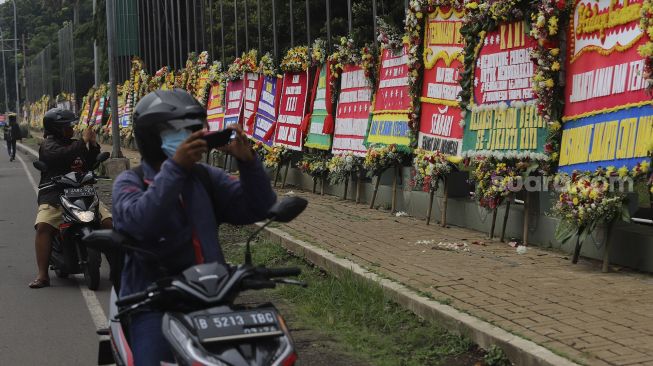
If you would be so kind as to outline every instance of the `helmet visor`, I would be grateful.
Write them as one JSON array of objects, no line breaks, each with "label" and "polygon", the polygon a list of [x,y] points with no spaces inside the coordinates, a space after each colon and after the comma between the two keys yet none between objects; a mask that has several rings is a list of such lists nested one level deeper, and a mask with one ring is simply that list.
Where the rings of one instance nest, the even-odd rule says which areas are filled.
[{"label": "helmet visor", "polygon": [[194,131],[200,130],[205,127],[206,122],[206,118],[185,118],[183,119],[175,119],[167,121],[167,125],[172,128],[178,130],[184,129],[188,129]]}]

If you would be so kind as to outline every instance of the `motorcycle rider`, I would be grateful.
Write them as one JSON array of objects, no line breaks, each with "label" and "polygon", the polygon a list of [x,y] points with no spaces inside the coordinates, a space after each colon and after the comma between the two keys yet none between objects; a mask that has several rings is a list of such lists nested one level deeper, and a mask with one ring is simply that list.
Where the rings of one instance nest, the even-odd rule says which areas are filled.
[{"label": "motorcycle rider", "polygon": [[[206,127],[206,110],[188,93],[180,88],[168,91],[160,90],[152,92],[141,99],[134,109],[134,134],[142,159],[140,176],[135,170],[125,171],[116,179],[113,189],[113,212],[115,229],[133,237],[141,248],[154,252],[169,272],[164,275],[175,275],[195,264],[216,261],[224,263],[225,259],[218,241],[217,231],[220,223],[249,224],[262,220],[276,199],[267,175],[252,149],[240,126],[229,126],[237,135],[228,145],[219,148],[237,158],[241,180],[232,179],[222,170],[198,162],[208,150],[206,141],[201,138]],[[135,364],[139,366],[159,365],[161,361],[174,362],[173,355],[161,331],[162,312],[148,311],[132,315],[129,326],[130,342]],[[143,291],[154,281],[163,276],[158,265],[138,254],[127,254],[122,275],[121,296]],[[205,180],[201,178],[198,169],[203,169]]]},{"label": "motorcycle rider", "polygon": [[[39,149],[39,160],[47,164],[48,170],[41,173],[40,184],[48,183],[54,177],[66,174],[72,171],[79,172],[89,171],[95,163],[97,156],[100,152],[100,147],[96,140],[96,133],[88,127],[82,134],[82,140],[72,139],[74,132],[72,126],[77,122],[77,118],[73,112],[59,108],[53,108],[45,113],[43,120],[44,130],[44,140]],[[62,215],[63,210],[60,205],[59,197],[63,192],[62,188],[52,187],[48,189],[40,190],[38,194],[38,211],[35,224],[36,233],[35,246],[38,271],[37,277],[29,284],[29,288],[39,288],[48,287],[50,283],[48,268],[53,237],[58,233],[59,227],[63,222]],[[99,209],[102,229],[112,229],[112,223],[111,212],[100,202]],[[112,254],[107,255],[113,272],[111,276],[114,281],[120,266]]]}]

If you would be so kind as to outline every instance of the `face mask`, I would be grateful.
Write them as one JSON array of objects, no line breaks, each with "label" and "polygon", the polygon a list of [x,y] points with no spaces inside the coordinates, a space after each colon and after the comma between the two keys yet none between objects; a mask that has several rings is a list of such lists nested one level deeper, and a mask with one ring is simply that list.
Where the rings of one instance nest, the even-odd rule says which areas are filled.
[{"label": "face mask", "polygon": [[160,136],[161,136],[162,143],[161,147],[166,156],[170,158],[174,156],[176,151],[180,144],[186,140],[192,133],[192,132],[184,128],[180,130],[171,129],[162,131]]}]

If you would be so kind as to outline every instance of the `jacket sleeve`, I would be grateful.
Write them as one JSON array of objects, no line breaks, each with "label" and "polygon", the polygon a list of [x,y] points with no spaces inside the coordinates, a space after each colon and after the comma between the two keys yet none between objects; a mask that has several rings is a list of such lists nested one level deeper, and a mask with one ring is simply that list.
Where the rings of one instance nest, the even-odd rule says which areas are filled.
[{"label": "jacket sleeve", "polygon": [[65,145],[51,141],[46,139],[39,151],[39,159],[47,164],[50,170],[57,171],[65,171],[69,169],[71,161],[77,157],[77,156],[85,158],[89,156],[89,150],[84,142],[80,140],[74,140],[70,145]]},{"label": "jacket sleeve", "polygon": [[247,163],[239,162],[240,180],[234,179],[230,177],[220,169],[209,167],[209,171],[216,191],[217,199],[216,215],[219,222],[223,222],[238,225],[250,224],[265,219],[268,211],[276,201],[276,195],[272,189],[269,178],[260,161],[256,159]]},{"label": "jacket sleeve", "polygon": [[101,150],[101,146],[97,143],[93,143],[95,144],[89,144],[89,146],[88,153],[84,156],[84,160],[86,165],[86,168],[90,170],[95,164],[98,156]]},{"label": "jacket sleeve", "polygon": [[155,238],[160,231],[160,224],[171,209],[180,203],[179,199],[184,183],[188,176],[188,172],[169,159],[163,163],[159,172],[146,189],[137,174],[132,171],[123,172],[115,181],[112,192],[112,210],[114,227],[119,231],[126,233],[140,241]]}]

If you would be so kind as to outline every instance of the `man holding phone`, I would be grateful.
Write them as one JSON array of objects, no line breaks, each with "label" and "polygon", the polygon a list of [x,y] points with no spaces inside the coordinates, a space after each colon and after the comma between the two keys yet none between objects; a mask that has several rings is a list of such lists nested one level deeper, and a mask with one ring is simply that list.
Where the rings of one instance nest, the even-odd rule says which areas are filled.
[{"label": "man holding phone", "polygon": [[[180,88],[169,91],[158,90],[147,95],[139,101],[134,111],[134,135],[143,160],[140,167],[124,172],[117,178],[113,188],[113,213],[115,229],[129,235],[138,241],[135,245],[156,253],[168,271],[165,275],[174,275],[197,263],[225,262],[218,240],[218,227],[220,223],[250,224],[264,219],[276,199],[268,177],[252,149],[246,136],[239,125],[229,125],[229,135],[234,132],[235,136],[230,142],[217,148],[234,156],[239,164],[240,180],[233,179],[220,169],[199,163],[203,154],[208,152],[209,146],[205,137],[206,111],[190,94]],[[159,365],[161,361],[174,362],[171,351],[161,332],[162,312],[151,311],[132,315],[130,323],[130,339],[135,365]],[[157,265],[138,255],[127,254],[123,270],[120,297],[147,289],[148,285],[162,277]]]}]

